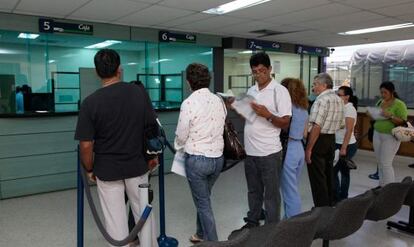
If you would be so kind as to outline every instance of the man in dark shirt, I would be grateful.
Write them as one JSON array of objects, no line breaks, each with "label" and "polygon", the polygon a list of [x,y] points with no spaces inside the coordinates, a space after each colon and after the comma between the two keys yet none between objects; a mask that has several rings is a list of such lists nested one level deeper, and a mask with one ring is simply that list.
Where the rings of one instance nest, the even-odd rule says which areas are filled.
[{"label": "man in dark shirt", "polygon": [[[158,163],[158,159],[146,156],[144,149],[144,133],[152,128],[157,128],[156,118],[151,103],[143,90],[135,84],[129,84],[121,81],[122,71],[120,67],[120,57],[114,50],[102,49],[95,55],[94,60],[96,71],[102,82],[102,87],[89,96],[82,102],[75,134],[75,139],[80,141],[80,149],[81,159],[90,179],[97,182],[97,189],[104,217],[107,232],[115,239],[122,240],[129,234],[124,196],[124,192],[127,193],[136,221],[140,218],[140,208],[138,188],[139,184],[148,183],[148,174]],[[155,231],[152,238],[156,246]]]}]

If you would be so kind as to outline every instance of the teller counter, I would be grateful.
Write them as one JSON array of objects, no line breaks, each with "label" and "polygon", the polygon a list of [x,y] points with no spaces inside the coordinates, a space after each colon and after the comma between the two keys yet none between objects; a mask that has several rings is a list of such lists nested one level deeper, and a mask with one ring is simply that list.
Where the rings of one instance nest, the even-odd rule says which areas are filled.
[{"label": "teller counter", "polygon": [[[46,192],[76,188],[77,151],[76,150],[78,142],[74,140],[74,135],[77,119],[77,112],[70,113],[35,113],[13,114],[4,114],[0,115],[0,199],[8,198]],[[178,120],[179,110],[175,109],[160,109],[156,111],[160,120],[164,127],[168,140],[173,143],[176,124]],[[171,152],[166,151],[165,156],[165,171],[169,172],[173,156]]]}]

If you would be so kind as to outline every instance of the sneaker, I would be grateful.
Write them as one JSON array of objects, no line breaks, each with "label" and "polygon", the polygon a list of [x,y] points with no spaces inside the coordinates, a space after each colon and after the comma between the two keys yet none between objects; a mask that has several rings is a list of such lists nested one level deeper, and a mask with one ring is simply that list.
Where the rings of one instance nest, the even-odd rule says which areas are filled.
[{"label": "sneaker", "polygon": [[189,241],[193,243],[198,243],[203,241],[204,240],[197,235],[198,234],[192,234],[194,235],[190,236]]},{"label": "sneaker", "polygon": [[370,174],[368,177],[371,179],[375,180],[379,180],[379,176],[377,171],[376,173]]}]

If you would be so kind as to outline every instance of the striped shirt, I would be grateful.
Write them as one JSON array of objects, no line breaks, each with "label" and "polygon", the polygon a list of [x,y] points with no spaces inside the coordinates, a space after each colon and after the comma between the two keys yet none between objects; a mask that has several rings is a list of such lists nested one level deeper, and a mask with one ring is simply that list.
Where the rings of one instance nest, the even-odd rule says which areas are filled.
[{"label": "striped shirt", "polygon": [[319,95],[312,106],[310,115],[309,120],[310,125],[309,132],[311,129],[312,124],[318,124],[321,128],[321,134],[334,134],[345,125],[344,112],[344,105],[342,100],[335,94],[333,90],[329,89],[330,90],[326,90]]}]

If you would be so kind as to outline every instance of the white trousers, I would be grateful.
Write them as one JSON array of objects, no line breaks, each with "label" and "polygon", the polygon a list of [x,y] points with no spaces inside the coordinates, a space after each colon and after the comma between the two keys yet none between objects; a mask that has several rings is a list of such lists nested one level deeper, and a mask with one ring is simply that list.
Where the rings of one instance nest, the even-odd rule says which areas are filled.
[{"label": "white trousers", "polygon": [[373,145],[376,158],[378,166],[379,178],[379,185],[382,186],[395,181],[394,169],[392,165],[394,157],[398,151],[401,142],[396,139],[390,134],[384,134],[374,131],[373,141]]},{"label": "white trousers", "polygon": [[[97,179],[97,189],[100,202],[105,221],[105,226],[107,231],[112,238],[116,240],[121,240],[125,238],[129,235],[127,209],[125,202],[125,195],[125,190],[128,196],[130,205],[132,209],[135,221],[136,223],[138,221],[141,215],[141,209],[146,205],[140,205],[138,186],[141,184],[148,183],[148,174],[144,174],[143,176],[136,177],[123,180],[111,181],[104,181]],[[158,246],[156,238],[157,234],[156,230],[157,228],[154,215],[155,211],[152,211],[149,218],[147,220],[146,224],[151,222],[152,226],[152,247]],[[140,233],[138,238],[142,239]]]}]

